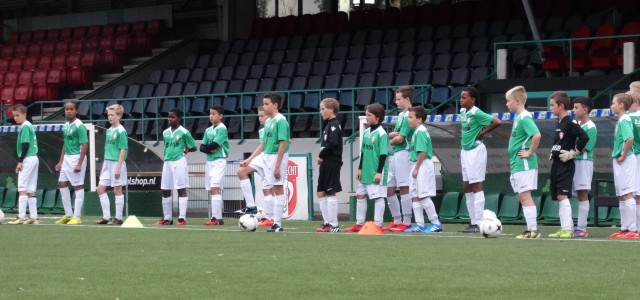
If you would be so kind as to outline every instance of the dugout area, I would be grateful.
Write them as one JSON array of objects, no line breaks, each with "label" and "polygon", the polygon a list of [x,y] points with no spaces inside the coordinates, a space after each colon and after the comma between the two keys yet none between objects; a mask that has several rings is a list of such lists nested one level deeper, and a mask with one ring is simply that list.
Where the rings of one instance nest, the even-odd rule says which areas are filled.
[{"label": "dugout area", "polygon": [[[442,222],[468,222],[468,218],[462,183],[460,159],[460,144],[461,122],[456,122],[455,115],[448,115],[450,121],[435,121],[426,124],[433,144],[433,152],[441,164],[442,188],[433,199]],[[487,208],[499,213],[503,210],[504,215],[499,218],[509,223],[524,223],[519,205],[510,185],[510,170],[507,149],[513,122],[508,120],[508,114],[498,115],[503,118],[503,124],[484,138],[484,143],[487,148],[487,175],[483,186],[487,201]],[[537,152],[539,166],[538,189],[533,193],[538,209],[540,223],[559,224],[557,202],[550,200],[549,193],[551,163],[548,159],[554,136],[557,119],[551,119],[551,112],[532,112],[542,136]],[[591,120],[595,123],[598,130],[598,136],[594,150],[594,169],[591,198],[592,199],[596,180],[613,180],[611,161],[612,142],[617,117],[592,117]],[[617,208],[599,207],[599,221],[604,224],[616,224],[619,220],[619,212]],[[601,195],[615,195],[614,185],[603,182],[599,188]],[[350,219],[355,220],[355,195],[350,200]],[[385,221],[393,221],[387,208],[384,217]],[[373,209],[368,211],[368,218],[373,218]],[[608,115],[608,110],[599,110],[604,115]],[[577,205],[577,199],[572,199],[573,204]],[[374,205],[371,201],[370,208]]]},{"label": "dugout area", "polygon": [[[126,161],[129,179],[133,183],[129,186],[128,201],[129,214],[143,216],[155,216],[160,214],[161,206],[160,178],[163,160],[154,151],[150,151],[142,144],[129,138],[129,147]],[[37,196],[39,213],[44,214],[63,214],[63,208],[57,186],[59,173],[55,171],[55,165],[59,162],[61,148],[63,144],[62,131],[36,131],[38,146],[39,167]],[[3,158],[0,162],[0,207],[3,211],[11,213],[17,211],[17,175],[14,170],[18,162],[16,147],[17,132],[3,132],[0,136],[0,154]],[[88,163],[85,181],[85,193],[84,215],[93,216],[99,216],[101,212],[98,198],[96,192],[90,190],[90,177],[92,173]],[[96,126],[95,141],[94,147],[96,160],[94,173],[97,179],[102,166],[102,159],[104,155],[105,127]],[[89,154],[86,160],[89,164]],[[111,200],[113,195],[109,191]]]}]

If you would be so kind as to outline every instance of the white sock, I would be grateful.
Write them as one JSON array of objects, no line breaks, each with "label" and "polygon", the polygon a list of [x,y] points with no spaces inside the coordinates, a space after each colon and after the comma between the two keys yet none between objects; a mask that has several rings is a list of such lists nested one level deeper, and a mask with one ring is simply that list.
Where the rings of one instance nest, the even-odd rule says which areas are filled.
[{"label": "white sock", "polygon": [[240,185],[244,199],[245,199],[247,208],[248,207],[254,207],[256,206],[250,180],[248,179],[243,179],[245,180],[240,180]]},{"label": "white sock", "polygon": [[327,202],[327,198],[325,197],[323,197],[318,199],[319,201],[319,205],[321,210],[323,221],[324,224],[328,223],[328,213]]},{"label": "white sock", "polygon": [[568,199],[565,200],[559,201],[558,200],[559,209],[560,225],[562,229],[569,230],[573,230],[573,225],[572,212],[570,203]]},{"label": "white sock", "polygon": [[28,204],[29,208],[30,216],[31,219],[36,220],[38,219],[37,204],[37,198],[33,197],[29,197],[28,200]]},{"label": "white sock", "polygon": [[263,209],[265,213],[265,217],[268,219],[273,220],[274,216],[274,196],[272,195],[266,195],[268,196],[264,196],[264,207]]},{"label": "white sock", "polygon": [[395,225],[396,224],[400,224],[402,221],[402,216],[400,208],[400,202],[397,197],[394,193],[394,195],[387,197],[387,203],[392,217],[393,217]]},{"label": "white sock", "polygon": [[427,214],[427,216],[432,224],[441,224],[441,223],[436,212],[435,206],[431,198],[429,197],[425,197],[427,198],[422,198],[420,202],[421,202],[423,208]]},{"label": "white sock", "polygon": [[100,202],[102,210],[103,215],[103,219],[108,220],[111,218],[110,209],[110,205],[108,195],[109,194],[106,193],[99,195]]},{"label": "white sock", "polygon": [[71,200],[70,191],[68,187],[63,187],[65,188],[59,188],[60,194],[61,194],[61,198],[63,205],[65,213],[65,216],[73,216],[73,212],[71,204]]},{"label": "white sock", "polygon": [[211,195],[211,205],[212,209],[211,213],[212,217],[214,217],[219,220],[223,220],[222,212],[222,208],[223,204],[222,197],[219,193],[218,195]]},{"label": "white sock", "polygon": [[626,200],[626,204],[628,212],[628,220],[629,224],[628,226],[628,230],[635,232],[637,231],[636,221],[637,211],[637,207],[635,199],[631,198],[633,199]]},{"label": "white sock", "polygon": [[336,196],[331,196],[327,197],[327,203],[329,222],[333,227],[338,227],[338,200]]},{"label": "white sock", "polygon": [[118,195],[120,196],[115,196],[115,218],[121,220],[123,219],[124,205],[125,207],[124,195]]},{"label": "white sock", "polygon": [[164,198],[163,196],[162,201],[163,215],[163,219],[168,221],[172,220],[172,208],[173,210],[172,203],[172,197],[168,197]]},{"label": "white sock", "polygon": [[587,227],[587,223],[590,206],[590,204],[588,200],[584,201],[579,201],[579,212],[577,226],[579,230],[581,230],[586,231]]},{"label": "white sock", "polygon": [[276,195],[274,201],[274,224],[276,224],[280,226],[282,226],[282,218],[284,210],[285,204],[285,195]]},{"label": "white sock", "polygon": [[627,213],[627,211],[626,200],[621,200],[619,201],[620,221],[620,225],[621,223],[620,229],[621,231],[625,231],[628,230]]},{"label": "white sock", "polygon": [[413,210],[414,217],[417,225],[423,227],[424,227],[424,219],[423,206],[421,202],[419,201],[415,201],[417,202],[412,202]]},{"label": "white sock", "polygon": [[367,205],[367,199],[365,198],[363,199],[356,199],[357,202],[356,207],[356,224],[359,225],[364,225],[366,217]]},{"label": "white sock", "polygon": [[470,219],[470,223],[471,225],[475,225],[479,223],[480,222],[476,220],[475,215],[475,209],[474,211],[475,205],[475,194],[472,192],[468,192],[470,193],[465,193],[465,197],[467,206],[468,214]]},{"label": "white sock", "polygon": [[381,226],[382,226],[383,222],[383,218],[385,209],[385,199],[386,198],[382,197],[381,198],[377,198],[375,201],[374,216],[374,221],[376,225]]},{"label": "white sock", "polygon": [[179,218],[186,219],[187,210],[188,206],[188,197],[178,197],[179,211]]},{"label": "white sock", "polygon": [[528,230],[536,230],[537,232],[537,209],[535,205],[531,206],[522,206],[523,214],[525,218]]},{"label": "white sock", "polygon": [[479,224],[483,219],[483,215],[485,204],[485,196],[483,191],[479,191],[481,192],[474,193],[474,209],[476,224]]},{"label": "white sock", "polygon": [[413,206],[412,202],[412,198],[410,194],[400,195],[401,203],[403,220],[403,224],[407,226],[411,226],[411,219],[413,214],[412,211]]},{"label": "white sock", "polygon": [[638,205],[636,202],[635,217],[636,215],[635,221],[636,219],[636,228],[637,230],[639,226],[640,228],[640,209],[638,209]]},{"label": "white sock", "polygon": [[23,220],[27,219],[26,218],[26,213],[28,202],[28,196],[24,195],[26,196],[19,196],[18,201],[19,212],[18,217]]},{"label": "white sock", "polygon": [[82,213],[84,200],[84,196],[85,192],[84,189],[80,189],[75,191],[75,200],[74,217],[80,219],[82,215]]}]

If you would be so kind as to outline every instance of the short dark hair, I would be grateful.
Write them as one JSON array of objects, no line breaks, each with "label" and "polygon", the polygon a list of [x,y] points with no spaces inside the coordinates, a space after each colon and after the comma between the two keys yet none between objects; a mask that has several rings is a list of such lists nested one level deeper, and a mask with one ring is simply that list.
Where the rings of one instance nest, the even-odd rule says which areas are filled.
[{"label": "short dark hair", "polygon": [[169,111],[170,113],[174,113],[178,118],[178,119],[182,119],[183,115],[183,113],[181,109],[177,108],[174,108]]},{"label": "short dark hair", "polygon": [[479,96],[479,91],[474,87],[469,86],[464,88],[463,91],[466,91],[469,95],[470,97],[475,99],[476,101],[479,100],[480,94]]},{"label": "short dark hair", "polygon": [[78,109],[78,101],[74,100],[69,100],[65,101],[65,102],[63,106],[66,106],[66,104],[73,104],[76,110]]},{"label": "short dark hair", "polygon": [[426,119],[427,115],[426,109],[422,106],[414,106],[410,108],[409,109],[410,112],[414,112],[416,118],[421,119],[423,123]]},{"label": "short dark hair", "polygon": [[263,98],[269,99],[273,104],[277,104],[279,109],[281,108],[282,104],[282,96],[278,94],[273,94],[269,93],[264,95]]},{"label": "short dark hair", "polygon": [[562,91],[557,91],[553,93],[552,93],[550,97],[550,99],[554,100],[555,101],[557,105],[563,105],[565,110],[569,110],[573,108],[572,107],[571,101],[569,97],[566,92]]},{"label": "short dark hair", "polygon": [[401,93],[403,98],[409,98],[409,100],[413,100],[413,91],[414,91],[413,87],[409,86],[401,86],[394,92],[399,93]]},{"label": "short dark hair", "polygon": [[365,107],[365,112],[369,112],[378,118],[379,120],[378,124],[382,123],[383,120],[385,115],[385,108],[379,103],[372,103],[374,104],[370,104]]},{"label": "short dark hair", "polygon": [[574,105],[576,103],[578,103],[587,108],[587,112],[590,112],[592,109],[594,105],[593,100],[589,97],[583,96],[582,96],[575,98],[573,101]]},{"label": "short dark hair", "polygon": [[224,107],[220,105],[214,105],[210,107],[210,110],[214,110],[219,113],[219,114],[224,115]]}]

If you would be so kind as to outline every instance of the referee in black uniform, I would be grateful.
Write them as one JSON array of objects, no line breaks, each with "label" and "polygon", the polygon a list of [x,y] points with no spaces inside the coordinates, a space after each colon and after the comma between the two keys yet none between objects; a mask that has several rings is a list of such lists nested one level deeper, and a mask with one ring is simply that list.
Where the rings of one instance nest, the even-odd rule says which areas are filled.
[{"label": "referee in black uniform", "polygon": [[343,163],[342,158],[343,147],[342,144],[343,135],[341,126],[337,116],[339,109],[339,103],[336,99],[326,98],[321,101],[320,106],[320,112],[325,122],[325,126],[322,137],[321,146],[321,150],[318,156],[317,163],[320,165],[317,189],[317,194],[323,218],[323,225],[315,230],[318,232],[340,232],[337,216],[338,210],[338,201],[335,193],[342,191],[340,180],[340,170]]}]

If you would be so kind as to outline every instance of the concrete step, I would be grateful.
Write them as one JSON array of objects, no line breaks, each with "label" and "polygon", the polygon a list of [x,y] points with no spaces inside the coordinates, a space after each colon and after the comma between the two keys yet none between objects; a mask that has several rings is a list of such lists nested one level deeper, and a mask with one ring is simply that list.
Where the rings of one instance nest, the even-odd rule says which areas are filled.
[{"label": "concrete step", "polygon": [[134,63],[139,65],[151,59],[152,57],[153,56],[148,56],[146,57],[139,57],[131,58],[129,61],[129,63],[134,64]]},{"label": "concrete step", "polygon": [[169,48],[176,45],[177,44],[183,41],[184,40],[169,40],[165,41],[161,41],[159,44],[161,49],[162,48]]},{"label": "concrete step", "polygon": [[62,107],[64,106],[59,106],[61,107],[47,107],[43,109],[43,111],[46,115],[47,113],[49,114],[54,113],[64,108]]},{"label": "concrete step", "polygon": [[74,91],[74,96],[77,98],[81,98],[93,92],[95,90],[77,90],[79,91]]},{"label": "concrete step", "polygon": [[136,64],[135,65],[131,64],[133,65],[125,65],[123,66],[123,70],[125,73],[134,69],[138,67],[140,65]]},{"label": "concrete step", "polygon": [[107,82],[119,77],[120,76],[124,74],[125,73],[113,73],[109,74],[103,74],[97,77],[97,81],[107,81]]},{"label": "concrete step", "polygon": [[156,48],[152,49],[152,54],[155,56],[169,49],[170,48]]}]

